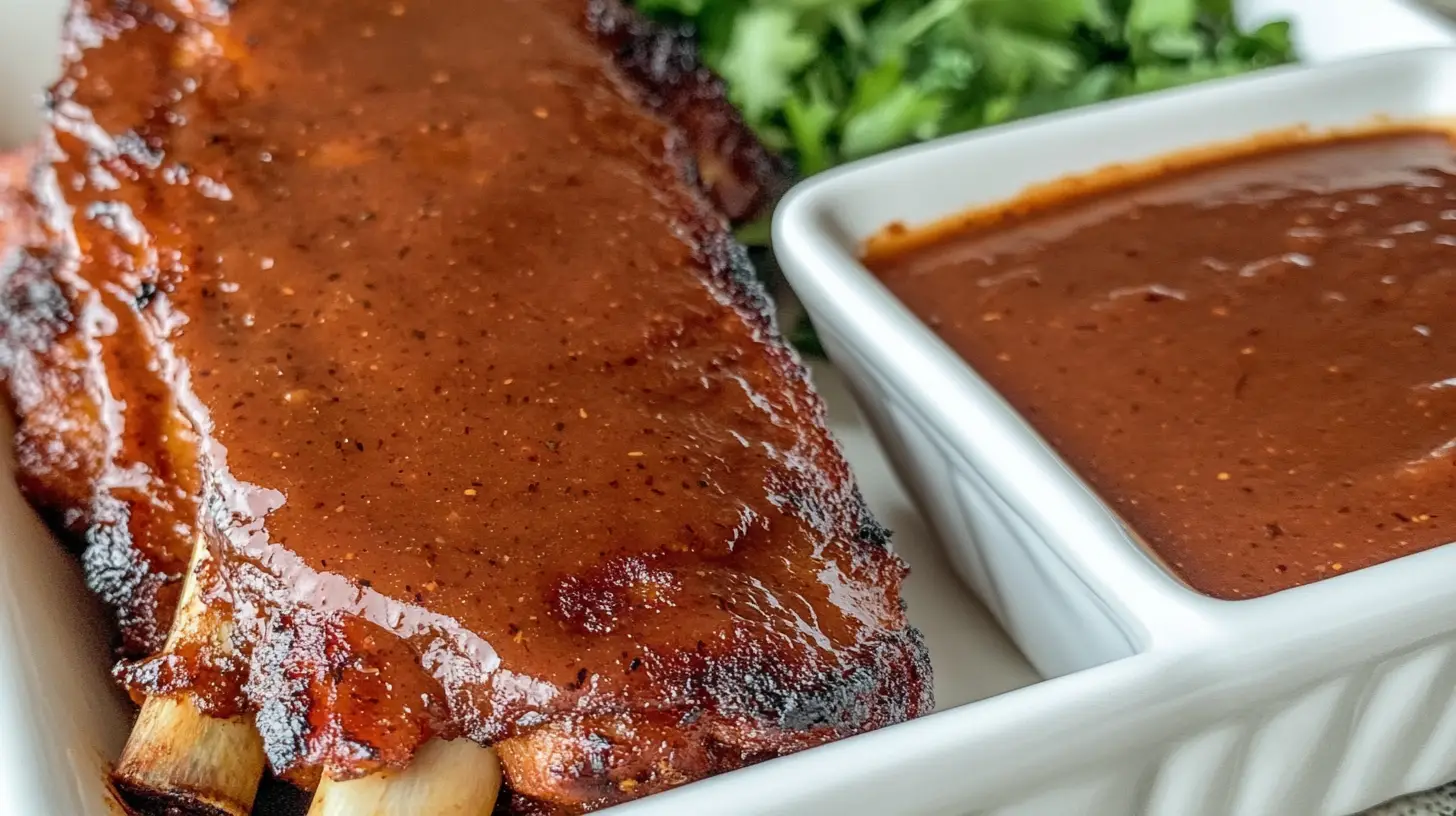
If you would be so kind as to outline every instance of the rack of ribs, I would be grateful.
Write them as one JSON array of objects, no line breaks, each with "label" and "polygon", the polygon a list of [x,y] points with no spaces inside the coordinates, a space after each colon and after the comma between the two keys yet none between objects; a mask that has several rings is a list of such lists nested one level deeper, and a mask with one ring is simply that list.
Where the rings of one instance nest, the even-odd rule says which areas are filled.
[{"label": "rack of ribs", "polygon": [[[17,211],[34,210],[7,259],[0,310],[0,368],[20,424],[15,443],[22,488],[78,549],[91,588],[111,606],[120,632],[118,678],[144,706],[147,728],[172,735],[122,759],[121,786],[177,807],[246,814],[262,766],[303,787],[391,777],[435,745],[489,746],[505,772],[500,813],[580,813],[913,717],[931,709],[929,659],[899,599],[905,569],[861,499],[798,360],[783,341],[728,221],[754,214],[780,189],[781,167],[752,139],[681,33],[653,28],[609,0],[171,0],[76,0],[66,30],[64,74],[46,100],[50,127]],[[206,745],[186,784],[158,776],[159,744]],[[205,781],[227,773],[236,792],[206,796]]]}]

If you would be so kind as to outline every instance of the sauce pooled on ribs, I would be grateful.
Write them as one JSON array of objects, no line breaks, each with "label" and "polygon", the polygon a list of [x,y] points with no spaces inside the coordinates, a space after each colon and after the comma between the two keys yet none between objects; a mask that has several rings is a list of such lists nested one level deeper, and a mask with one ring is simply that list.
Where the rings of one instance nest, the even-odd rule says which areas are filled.
[{"label": "sauce pooled on ribs", "polygon": [[1445,133],[1404,132],[1295,145],[1175,172],[1149,182],[1009,213],[924,239],[893,237],[867,261],[886,284],[1000,391],[1183,579],[1200,591],[1226,600],[1258,596],[1379,563],[1453,540],[1449,506],[1456,491],[1456,297],[1456,147]]},{"label": "sauce pooled on ribs", "polygon": [[432,735],[498,743],[515,791],[570,810],[599,806],[920,714],[930,707],[928,661],[898,599],[904,569],[861,500],[798,363],[782,342],[719,209],[742,215],[762,197],[766,159],[723,102],[718,86],[662,38],[611,4],[541,1],[351,0],[142,3],[90,0],[71,16],[66,71],[49,100],[53,137],[32,186],[47,234],[13,261],[5,296],[5,372],[22,423],[17,446],[26,489],[66,527],[83,535],[89,580],[117,609],[129,655],[142,658],[161,647],[196,535],[214,555],[201,593],[234,630],[228,654],[192,642],[128,665],[121,673],[136,693],[193,693],[212,713],[255,712],[274,769],[304,779],[321,768],[340,776],[403,763]]}]

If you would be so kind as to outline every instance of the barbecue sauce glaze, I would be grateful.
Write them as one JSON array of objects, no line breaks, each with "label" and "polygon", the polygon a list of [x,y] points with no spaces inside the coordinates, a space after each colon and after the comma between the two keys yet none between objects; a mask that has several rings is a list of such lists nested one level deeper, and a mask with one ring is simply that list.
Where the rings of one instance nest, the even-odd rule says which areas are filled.
[{"label": "barbecue sauce glaze", "polygon": [[858,494],[798,363],[779,339],[736,245],[696,181],[708,182],[726,210],[745,208],[750,197],[723,180],[737,159],[701,153],[702,117],[684,132],[657,111],[684,112],[627,74],[600,33],[626,19],[611,6],[559,1],[336,0],[158,4],[91,0],[70,19],[66,72],[49,99],[53,137],[32,188],[49,239],[19,253],[6,291],[5,371],[22,424],[16,448],[29,494],[82,536],[91,584],[117,607],[132,655],[160,647],[196,535],[212,553],[202,597],[232,632],[230,649],[186,642],[121,670],[134,693],[192,693],[213,714],[255,713],[274,768],[306,782],[322,768],[341,777],[403,762],[432,735],[499,743],[514,787],[570,809],[592,808],[928,711],[930,670],[918,635],[906,625],[898,591],[904,571]]},{"label": "barbecue sauce glaze", "polygon": [[1456,150],[1446,134],[1404,132],[1294,145],[1168,173],[1152,181],[990,215],[920,236],[889,236],[867,261],[888,287],[993,384],[1185,581],[1204,593],[1226,599],[1255,597],[1379,563],[1453,540],[1450,509],[1456,491],[1456,256]]}]

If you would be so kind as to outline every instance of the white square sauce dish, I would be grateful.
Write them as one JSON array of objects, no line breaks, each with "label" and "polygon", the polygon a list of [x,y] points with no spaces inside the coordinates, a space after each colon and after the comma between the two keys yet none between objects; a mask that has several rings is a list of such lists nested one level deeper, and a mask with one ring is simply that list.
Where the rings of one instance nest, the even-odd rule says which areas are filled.
[{"label": "white square sauce dish", "polygon": [[[1193,590],[1161,563],[995,389],[946,343],[894,296],[860,259],[864,244],[891,224],[921,226],[1014,200],[1030,187],[1284,131],[1343,132],[1381,121],[1431,123],[1456,117],[1456,51],[1429,50],[1292,69],[1114,104],[1077,116],[1054,116],[899,152],[810,181],[791,194],[777,212],[775,249],[836,364],[845,371],[895,465],[961,572],[1041,673],[1080,685],[1118,666],[1127,684],[1096,700],[1104,772],[1087,780],[1124,807],[1090,797],[1065,812],[1123,812],[1179,814],[1348,813],[1441,782],[1456,773],[1456,708],[1450,701],[1456,662],[1455,548],[1440,546],[1346,574],[1337,560],[1328,579],[1242,601],[1216,600]],[[1171,707],[1177,716],[1146,716]]]}]

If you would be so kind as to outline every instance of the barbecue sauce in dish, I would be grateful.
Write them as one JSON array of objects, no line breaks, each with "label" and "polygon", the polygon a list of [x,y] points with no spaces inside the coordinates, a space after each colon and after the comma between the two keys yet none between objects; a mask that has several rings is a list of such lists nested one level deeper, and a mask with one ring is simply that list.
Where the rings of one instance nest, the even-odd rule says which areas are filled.
[{"label": "barbecue sauce in dish", "polygon": [[1456,190],[1456,148],[1445,133],[1403,131],[1289,144],[1173,170],[1139,183],[1012,208],[916,235],[890,234],[865,259],[891,291],[996,387],[1178,575],[1199,591],[1225,600],[1262,596],[1453,541],[1452,502],[1456,495]]},{"label": "barbecue sauce in dish", "polygon": [[202,535],[212,556],[200,597],[231,630],[230,649],[186,640],[120,672],[136,694],[189,694],[211,713],[255,716],[273,769],[305,781],[323,769],[340,778],[406,762],[427,739],[464,737],[498,745],[514,795],[504,809],[589,810],[930,711],[930,664],[898,596],[905,569],[861,499],[798,362],[782,341],[723,216],[751,210],[766,157],[677,38],[659,36],[614,3],[565,0],[244,0],[234,3],[85,2],[71,16],[65,74],[50,96],[52,138],[32,184],[46,232],[6,281],[0,353],[22,426],[16,442],[22,481],[31,498],[84,538],[88,580],[116,610],[133,657],[159,649],[194,538]]}]

